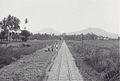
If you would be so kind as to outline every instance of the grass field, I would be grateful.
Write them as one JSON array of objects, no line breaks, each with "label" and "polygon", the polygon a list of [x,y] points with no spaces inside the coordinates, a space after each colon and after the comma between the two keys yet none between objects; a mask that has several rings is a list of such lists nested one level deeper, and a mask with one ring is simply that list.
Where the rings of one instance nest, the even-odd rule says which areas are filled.
[{"label": "grass field", "polygon": [[47,46],[48,45],[50,45],[56,42],[55,40],[38,40],[34,41],[29,41],[24,43],[22,42],[15,42],[9,43],[7,47],[0,47],[0,68],[1,68],[6,65],[10,64],[10,63],[15,61],[24,56],[27,55],[34,53],[36,50],[41,49]]},{"label": "grass field", "polygon": [[[32,41],[26,42],[32,46],[28,47],[16,48],[12,51],[16,53],[15,54],[14,54],[10,51],[9,51],[8,55],[5,55],[11,57],[11,58],[15,56],[15,55],[16,54],[21,57],[22,55],[22,58],[20,58],[14,62],[13,62],[10,64],[0,69],[0,81],[43,81],[47,71],[48,70],[51,63],[52,63],[51,59],[56,55],[58,51],[45,51],[49,49],[43,47],[46,47],[46,45],[50,45],[53,46],[55,42],[58,42],[58,48],[60,48],[61,44],[62,41],[58,41],[52,40],[47,41],[43,40],[45,41]],[[42,49],[41,51],[41,47],[45,49]],[[9,55],[12,54],[12,56]],[[7,56],[6,59],[8,59]],[[39,49],[40,49],[40,50],[37,50]],[[14,45],[15,47],[15,44]],[[18,52],[15,52],[16,51]],[[18,55],[19,54],[21,55]]]},{"label": "grass field", "polygon": [[84,41],[83,48],[81,42],[82,41],[67,41],[68,47],[69,47],[72,54],[75,59],[76,64],[80,71],[84,79],[84,81],[119,81],[120,73],[119,74],[120,66],[120,62],[119,58],[120,60],[119,49],[119,41],[115,40],[114,41],[112,40],[87,40],[85,41]]}]

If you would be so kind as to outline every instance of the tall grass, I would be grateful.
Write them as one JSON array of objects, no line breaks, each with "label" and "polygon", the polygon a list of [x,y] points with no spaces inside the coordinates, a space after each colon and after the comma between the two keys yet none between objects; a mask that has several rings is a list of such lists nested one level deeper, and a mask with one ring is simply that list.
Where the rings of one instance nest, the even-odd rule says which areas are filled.
[{"label": "tall grass", "polygon": [[80,42],[71,41],[67,42],[67,43],[69,47],[71,52],[72,52],[73,56],[75,59],[76,64],[82,74],[84,78],[84,81],[119,81],[118,77],[120,77],[120,72],[119,74],[120,66],[120,61],[119,48],[117,48],[113,46],[109,48],[104,46],[105,47],[100,46],[100,48],[98,45],[86,44],[84,42],[84,46],[82,47]]},{"label": "tall grass", "polygon": [[24,55],[28,55],[34,53],[36,50],[41,49],[47,46],[47,45],[51,45],[52,44],[57,41],[51,41],[47,40],[49,41],[43,40],[45,41],[30,41],[25,44],[31,45],[28,47],[21,46],[23,45],[21,44],[20,43],[18,48],[16,44],[16,47],[15,45],[11,46],[13,45],[6,47],[0,47],[0,68],[1,68],[6,65],[10,64],[10,63],[15,61],[24,56]]}]

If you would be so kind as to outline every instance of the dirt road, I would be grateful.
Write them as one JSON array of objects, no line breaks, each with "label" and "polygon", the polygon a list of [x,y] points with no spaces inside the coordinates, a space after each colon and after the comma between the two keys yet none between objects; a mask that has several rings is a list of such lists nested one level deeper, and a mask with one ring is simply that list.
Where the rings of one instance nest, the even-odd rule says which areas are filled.
[{"label": "dirt road", "polygon": [[82,77],[77,68],[74,61],[74,57],[73,59],[71,52],[70,54],[70,51],[67,46],[65,42],[66,41],[64,41],[61,47],[55,60],[50,72],[49,71],[49,76],[47,81],[83,81]]}]

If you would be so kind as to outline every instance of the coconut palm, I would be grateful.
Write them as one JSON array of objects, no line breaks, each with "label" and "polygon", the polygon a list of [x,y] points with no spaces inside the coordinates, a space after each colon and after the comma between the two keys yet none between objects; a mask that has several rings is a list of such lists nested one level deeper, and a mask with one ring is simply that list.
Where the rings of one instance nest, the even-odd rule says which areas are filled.
[{"label": "coconut palm", "polygon": [[[18,31],[16,30],[20,29],[19,23],[20,25],[20,20],[16,17],[9,15],[7,17],[2,20],[2,27],[1,28],[7,33],[8,39],[9,41],[10,39],[10,32],[13,31]],[[12,34],[11,35],[12,37]]]},{"label": "coconut palm", "polygon": [[26,18],[25,20],[25,24],[27,24],[28,23],[28,19]]}]

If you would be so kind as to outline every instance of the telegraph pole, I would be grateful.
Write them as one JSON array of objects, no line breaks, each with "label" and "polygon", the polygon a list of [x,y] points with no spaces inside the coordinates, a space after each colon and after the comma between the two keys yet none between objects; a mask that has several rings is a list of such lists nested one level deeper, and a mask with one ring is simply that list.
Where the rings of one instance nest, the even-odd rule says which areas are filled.
[{"label": "telegraph pole", "polygon": [[83,37],[83,33],[81,34],[82,36],[82,48],[83,46],[83,39],[84,41]]}]

